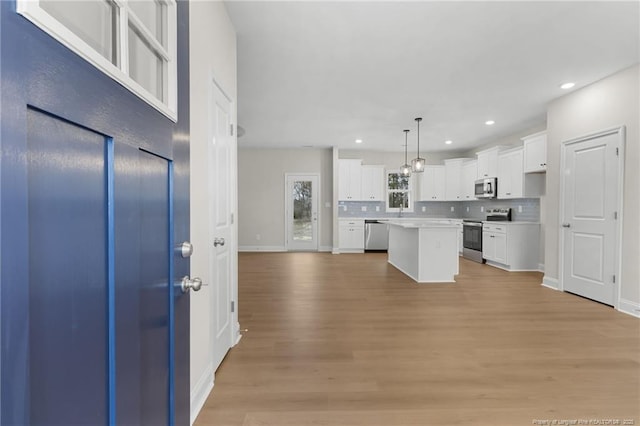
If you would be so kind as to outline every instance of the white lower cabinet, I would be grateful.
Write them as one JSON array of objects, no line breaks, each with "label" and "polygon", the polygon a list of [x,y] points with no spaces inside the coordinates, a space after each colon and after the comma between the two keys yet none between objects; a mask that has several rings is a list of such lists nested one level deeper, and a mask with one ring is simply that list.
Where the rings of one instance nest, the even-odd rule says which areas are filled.
[{"label": "white lower cabinet", "polygon": [[539,271],[539,233],[540,227],[539,223],[521,222],[483,222],[482,252],[487,264],[511,271]]},{"label": "white lower cabinet", "polygon": [[339,248],[340,252],[364,252],[364,220],[360,219],[339,219]]}]

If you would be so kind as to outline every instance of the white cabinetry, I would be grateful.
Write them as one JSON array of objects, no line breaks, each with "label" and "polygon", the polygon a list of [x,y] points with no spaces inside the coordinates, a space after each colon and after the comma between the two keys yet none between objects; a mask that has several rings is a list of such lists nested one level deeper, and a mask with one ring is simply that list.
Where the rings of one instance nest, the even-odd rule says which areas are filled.
[{"label": "white cabinetry", "polygon": [[524,173],[546,172],[547,160],[546,158],[547,154],[547,136],[546,132],[541,132],[522,138],[524,151]]},{"label": "white cabinetry", "polygon": [[365,201],[384,201],[384,189],[385,171],[384,166],[374,165],[363,165],[361,168],[361,199]]},{"label": "white cabinetry", "polygon": [[521,148],[501,153],[498,157],[498,177],[497,183],[498,191],[498,198],[504,199],[513,198],[523,198],[523,192],[523,153]]},{"label": "white cabinetry", "polygon": [[360,219],[339,219],[339,248],[340,252],[364,252],[364,220]]},{"label": "white cabinetry", "polygon": [[475,181],[477,177],[477,160],[470,160],[464,162],[462,166],[461,179],[461,194],[463,200],[475,200]]},{"label": "white cabinetry", "polygon": [[483,236],[482,247],[483,257],[489,265],[512,271],[535,271],[539,269],[539,233],[540,225],[537,223],[523,222],[484,222],[483,227]]},{"label": "white cabinetry", "polygon": [[461,159],[453,159],[445,160],[445,200],[452,201],[460,201],[463,199],[462,192],[461,177],[462,179],[462,166],[465,159],[459,158]]},{"label": "white cabinetry", "polygon": [[420,201],[428,201],[445,200],[445,167],[438,165],[432,166],[426,166],[421,178],[420,193]]},{"label": "white cabinetry", "polygon": [[482,246],[483,250],[483,258],[488,261],[492,261],[507,265],[507,243],[506,226],[496,225],[489,225],[485,224],[483,227],[483,242]]},{"label": "white cabinetry", "polygon": [[487,177],[497,177],[498,167],[498,154],[503,147],[497,146],[492,148],[478,152],[477,155],[477,179],[481,179]]},{"label": "white cabinetry", "polygon": [[361,166],[362,160],[356,159],[338,159],[339,167],[339,178],[338,186],[339,190],[338,199],[341,201],[355,201],[361,199]]},{"label": "white cabinetry", "polygon": [[523,148],[517,148],[501,152],[498,157],[498,179],[497,183],[499,199],[506,199],[532,197],[538,197],[544,193],[545,178],[545,174],[531,174],[525,175],[523,169]]}]

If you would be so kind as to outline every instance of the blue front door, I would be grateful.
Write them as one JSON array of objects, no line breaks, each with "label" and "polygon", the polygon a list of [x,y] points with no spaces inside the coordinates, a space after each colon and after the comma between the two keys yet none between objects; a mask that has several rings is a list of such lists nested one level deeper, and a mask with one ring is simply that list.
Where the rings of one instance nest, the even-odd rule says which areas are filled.
[{"label": "blue front door", "polygon": [[2,343],[0,357],[0,425],[40,424],[76,425],[127,424],[189,424],[189,300],[175,284],[188,272],[188,259],[181,258],[172,247],[188,238],[188,3],[178,3],[179,122],[174,123],[64,47],[15,12],[14,2],[0,2],[0,108],[1,116],[0,139],[0,338]]}]

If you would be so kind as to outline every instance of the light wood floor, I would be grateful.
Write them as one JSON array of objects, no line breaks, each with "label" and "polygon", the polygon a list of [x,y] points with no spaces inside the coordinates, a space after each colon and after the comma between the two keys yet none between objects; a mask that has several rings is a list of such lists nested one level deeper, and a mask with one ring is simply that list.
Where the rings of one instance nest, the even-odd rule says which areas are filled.
[{"label": "light wood floor", "polygon": [[[591,422],[577,424],[640,424],[640,320],[588,300],[542,287],[540,273],[510,273],[461,259],[459,281],[451,284],[416,284],[386,263],[386,254],[335,255],[320,253],[241,253],[239,261],[239,314],[243,337],[217,371],[214,388],[195,424],[200,425],[271,425],[278,426],[341,425],[393,426],[402,425],[530,425],[547,420],[572,420]],[[597,423],[593,421],[614,420],[620,423]]]}]

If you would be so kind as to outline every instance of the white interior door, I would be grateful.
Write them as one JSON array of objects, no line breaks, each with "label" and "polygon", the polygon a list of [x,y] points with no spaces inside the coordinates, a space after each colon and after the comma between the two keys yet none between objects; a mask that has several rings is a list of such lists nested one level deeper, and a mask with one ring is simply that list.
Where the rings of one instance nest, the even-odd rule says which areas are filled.
[{"label": "white interior door", "polygon": [[619,207],[619,166],[620,130],[566,143],[563,147],[563,214],[561,218],[563,248],[562,257],[563,275],[563,289],[609,305],[614,305],[616,294],[615,276],[617,268],[617,211]]},{"label": "white interior door", "polygon": [[315,174],[286,174],[286,206],[285,211],[287,216],[286,223],[286,231],[287,249],[291,251],[317,251],[319,246],[318,241],[318,221],[319,175]]},{"label": "white interior door", "polygon": [[232,279],[232,240],[233,214],[231,189],[232,179],[232,157],[233,137],[231,133],[231,102],[214,83],[213,85],[211,131],[209,182],[210,182],[209,210],[210,224],[209,248],[210,252],[209,259],[211,286],[210,290],[212,313],[211,317],[213,370],[215,371],[232,345],[232,316],[231,305],[233,296],[231,287]]}]

